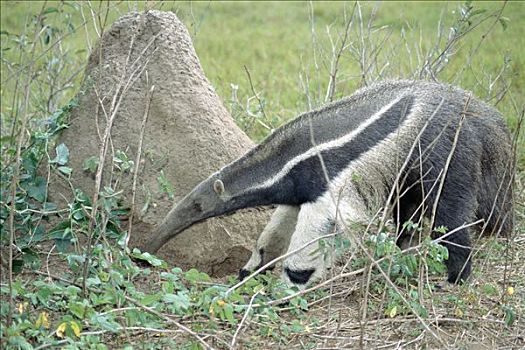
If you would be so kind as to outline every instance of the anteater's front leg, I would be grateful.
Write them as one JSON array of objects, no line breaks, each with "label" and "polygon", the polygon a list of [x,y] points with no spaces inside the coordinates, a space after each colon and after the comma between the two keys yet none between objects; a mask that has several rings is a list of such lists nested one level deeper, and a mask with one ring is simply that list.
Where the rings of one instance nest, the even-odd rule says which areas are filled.
[{"label": "anteater's front leg", "polygon": [[277,257],[280,256],[286,252],[290,243],[290,239],[295,229],[299,210],[298,206],[281,205],[277,207],[270,220],[257,241],[256,246],[249,261],[239,272],[239,279],[242,280],[251,273]]}]

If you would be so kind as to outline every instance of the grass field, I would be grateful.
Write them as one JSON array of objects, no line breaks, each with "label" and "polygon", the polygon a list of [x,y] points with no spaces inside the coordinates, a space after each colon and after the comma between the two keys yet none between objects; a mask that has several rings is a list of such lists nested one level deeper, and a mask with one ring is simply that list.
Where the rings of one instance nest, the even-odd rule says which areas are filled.
[{"label": "grass field", "polygon": [[[74,2],[0,1],[2,62],[0,67],[2,159],[1,228],[2,277],[1,284],[2,348],[16,349],[51,348],[78,349],[149,349],[172,348],[199,349],[204,347],[250,349],[279,348],[418,348],[505,349],[525,347],[525,271],[522,264],[525,258],[525,137],[520,123],[525,112],[525,4],[518,2],[234,2]],[[416,262],[394,252],[390,257],[376,252],[394,251],[395,244],[379,234],[366,244],[382,258],[410,270],[390,286],[362,255],[351,267],[365,274],[337,279],[328,286],[305,294],[296,294],[270,274],[251,281],[231,294],[225,293],[234,281],[212,279],[196,270],[184,271],[170,267],[152,257],[139,255],[156,267],[137,267],[121,244],[121,233],[107,232],[113,245],[96,244],[89,252],[93,261],[87,286],[80,281],[85,251],[67,254],[51,252],[63,237],[47,237],[40,224],[47,209],[74,213],[80,203],[74,202],[67,208],[51,208],[39,191],[47,183],[35,172],[53,139],[44,130],[68,112],[66,106],[79,92],[85,65],[101,31],[107,30],[118,17],[132,10],[159,9],[176,13],[188,29],[204,71],[238,125],[256,142],[299,114],[384,78],[435,79],[462,87],[499,108],[517,140],[516,205],[516,233],[510,237],[481,240],[476,246],[476,263],[472,283],[459,287],[437,288],[443,273],[442,256],[430,242]],[[89,219],[74,219],[79,232],[88,232]],[[17,246],[10,244],[12,227],[17,229]],[[423,281],[418,274],[428,270],[431,280]]]},{"label": "grass field", "polygon": [[[355,10],[353,3],[331,2],[316,3],[286,2],[243,2],[239,3],[217,2],[166,2],[147,6],[176,12],[188,28],[205,72],[226,105],[231,107],[240,124],[255,125],[254,129],[247,130],[250,136],[259,140],[267,133],[259,124],[247,122],[246,109],[256,110],[259,104],[252,100],[247,109],[247,100],[253,95],[244,66],[249,69],[255,90],[263,100],[267,119],[264,124],[275,127],[316,105],[322,104],[329,79],[331,54],[330,37],[336,42],[344,32],[345,18]],[[518,2],[507,2],[499,20],[487,20],[459,41],[449,58],[450,62],[437,78],[473,91],[480,97],[490,99],[501,84],[509,85],[510,94],[497,105],[513,127],[520,107],[524,104],[525,77],[522,70],[525,65],[525,42],[521,29],[525,24],[525,6]],[[451,30],[461,16],[458,3],[438,3],[385,2],[381,3],[364,3],[360,5],[366,31],[370,14],[374,12],[369,39],[378,48],[377,62],[369,74],[369,81],[388,78],[417,78],[417,49],[421,50],[420,55],[437,45],[442,49]],[[85,62],[88,51],[86,36],[93,45],[96,37],[89,11],[85,5],[85,19],[73,6],[62,6],[64,13],[70,14],[72,26],[82,28],[62,41],[64,49],[70,51],[71,66],[77,67]],[[42,2],[2,2],[2,29],[14,33],[22,33],[29,14],[38,12]],[[354,53],[344,52],[340,61],[336,96],[348,95],[363,84],[358,59]],[[140,2],[120,3],[114,2],[105,22],[109,25],[120,15],[134,9],[143,9],[147,4]],[[483,16],[501,9],[502,2],[485,2],[474,5],[476,10],[486,10],[476,16]],[[359,28],[352,28],[349,39],[355,46],[366,45],[359,42]],[[48,21],[59,26],[65,22],[65,17],[50,13]],[[312,95],[310,105],[301,82],[309,77],[308,89]],[[8,100],[10,86],[2,84],[2,98]],[[492,91],[487,91],[487,87],[501,73]],[[236,101],[232,101],[232,86],[236,87]],[[467,59],[479,45],[468,66]],[[437,38],[440,25],[443,31],[442,38]],[[76,92],[74,88],[69,91],[68,98]],[[52,2],[48,2],[48,7],[57,6]],[[84,33],[84,20],[88,22]],[[2,103],[4,109],[10,104]]]}]

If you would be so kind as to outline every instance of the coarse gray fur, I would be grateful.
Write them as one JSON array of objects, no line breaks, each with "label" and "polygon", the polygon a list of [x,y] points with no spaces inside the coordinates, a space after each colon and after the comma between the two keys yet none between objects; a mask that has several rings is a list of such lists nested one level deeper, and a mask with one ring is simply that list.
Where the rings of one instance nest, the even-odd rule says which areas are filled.
[{"label": "coarse gray fur", "polygon": [[[443,84],[420,81],[387,81],[359,90],[351,96],[304,114],[278,129],[264,141],[240,158],[224,167],[202,182],[175,207],[153,233],[148,251],[155,252],[170,239],[188,227],[205,219],[230,213],[243,208],[275,204],[280,205],[260,237],[250,260],[241,272],[241,277],[287,251],[292,251],[348,222],[366,222],[370,215],[386,205],[392,188],[396,189],[392,202],[394,220],[399,224],[431,216],[435,206],[434,227],[444,226],[450,231],[479,219],[485,220],[485,230],[510,233],[512,229],[512,207],[511,140],[503,119],[495,109],[459,88]],[[288,282],[302,286],[312,280],[321,278],[329,265],[318,252],[316,243],[284,259],[283,278]],[[449,250],[448,281],[458,282],[467,278],[471,270],[469,234],[465,228],[450,235],[442,242]],[[397,241],[402,245],[410,236],[405,232]],[[446,179],[440,187],[442,175]]]}]

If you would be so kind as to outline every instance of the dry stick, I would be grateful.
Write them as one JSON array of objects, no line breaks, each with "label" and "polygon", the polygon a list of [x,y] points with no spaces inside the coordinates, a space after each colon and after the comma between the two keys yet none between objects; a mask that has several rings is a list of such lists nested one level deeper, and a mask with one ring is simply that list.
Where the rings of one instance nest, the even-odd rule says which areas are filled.
[{"label": "dry stick", "polygon": [[[111,114],[107,122],[99,154],[99,164],[97,169],[96,178],[95,191],[93,195],[92,206],[88,231],[88,244],[86,252],[86,258],[83,267],[83,291],[86,292],[86,282],[92,246],[93,232],[96,220],[96,216],[98,209],[98,199],[102,181],[102,176],[107,150],[107,146],[110,136],[113,123],[123,98],[131,85],[136,81],[136,77],[141,76],[149,61],[147,59],[143,66],[134,67],[144,55],[149,47],[153,44],[160,32],[155,36],[150,41],[139,54],[133,63],[130,67],[132,71],[127,81],[125,79],[135,39],[135,35],[132,36],[128,53],[122,74],[113,97],[110,110]],[[102,104],[102,101],[98,101]]]},{"label": "dry stick", "polygon": [[[18,124],[18,114],[19,110],[18,105],[18,94],[19,86],[21,86],[21,79],[16,79],[14,88],[12,92],[13,94],[11,105],[11,118],[12,122],[10,135],[11,139],[15,139],[16,127]],[[11,162],[10,160],[3,162],[2,167],[3,165],[2,173],[8,167]],[[24,55],[24,50],[20,50],[19,53],[18,62],[22,62]],[[7,65],[7,69],[11,70],[9,65]],[[26,29],[27,27],[27,16],[26,18]]]},{"label": "dry stick", "polygon": [[380,232],[386,222],[388,213],[388,205],[391,201],[395,192],[396,188],[395,184],[399,182],[401,178],[402,174],[404,170],[408,165],[410,161],[411,156],[414,152],[415,148],[424,132],[427,128],[429,124],[441,108],[444,102],[444,98],[441,98],[441,101],[432,114],[425,123],[416,137],[409,151],[404,163],[401,167],[394,182],[394,186],[392,188],[386,201],[385,201],[387,208],[385,208],[379,229]]},{"label": "dry stick", "polygon": [[243,316],[240,323],[235,332],[231,342],[230,348],[233,349],[235,345],[236,339],[242,328],[244,323],[246,320],[252,307],[253,302],[255,298],[262,291],[258,290],[251,298],[248,307]]},{"label": "dry stick", "polygon": [[343,52],[346,48],[346,44],[348,39],[350,28],[353,22],[354,13],[356,8],[357,2],[355,2],[353,8],[352,13],[346,24],[344,36],[342,40],[341,44],[336,54],[335,49],[330,35],[329,37],[332,44],[332,56],[330,74],[330,78],[326,93],[325,102],[332,102],[336,87],[336,81],[339,65],[339,61]]},{"label": "dry stick", "polygon": [[[83,27],[86,38],[85,39],[86,45],[87,43],[88,54],[91,54],[92,50],[92,44],[89,33],[87,24],[86,26]],[[80,12],[82,19],[84,23],[87,23],[86,17],[84,13],[83,5],[82,3],[79,7]]]},{"label": "dry stick", "polygon": [[[327,170],[321,152],[317,152],[317,158],[318,156],[323,172],[325,182],[326,180],[327,187],[331,197],[337,208],[340,202],[339,202],[341,195],[336,198],[329,186],[330,182]],[[309,124],[310,144],[314,149],[317,145],[314,135],[313,126],[311,118],[309,118]],[[330,297],[329,301],[329,305],[327,313],[329,317],[331,310],[331,303],[332,299]],[[338,210],[336,210],[335,217],[335,222],[337,223],[338,214],[340,214]],[[333,291],[333,283],[330,283],[330,295]],[[338,233],[334,224],[334,233],[333,231],[334,236]]]},{"label": "dry stick", "polygon": [[[345,294],[347,295],[356,290],[352,289],[346,289],[341,291],[340,291],[320,298],[312,301],[308,302],[308,306],[309,308],[317,304],[322,302],[327,299],[337,296]],[[281,312],[286,311],[295,310],[298,308],[295,306],[291,306],[287,307],[282,307],[277,310]],[[332,278],[335,277],[334,275]]]},{"label": "dry stick", "polygon": [[492,32],[497,23],[500,22],[501,17],[507,3],[507,0],[504,0],[501,7],[495,16],[496,18],[484,34],[482,34],[480,39],[476,46],[470,54],[466,62],[461,69],[456,75],[454,82],[455,84],[459,80],[460,76],[464,73],[466,69],[471,67],[473,57],[477,54],[483,42],[488,36],[490,32]]},{"label": "dry stick", "polygon": [[[102,11],[101,7],[103,2],[102,1],[98,2],[99,6],[98,12],[93,9],[92,5],[92,1],[88,1],[86,2],[90,10],[94,28],[98,36],[98,37],[102,37],[106,26],[109,13],[112,8],[109,5],[110,2],[108,0],[105,10],[105,14],[104,19],[103,21],[100,15]],[[115,5],[112,7],[114,8],[117,6]]]},{"label": "dry stick", "polygon": [[[28,63],[23,65],[15,72],[10,75],[5,79],[1,83],[2,86],[4,84],[13,78],[19,78],[23,70],[33,65],[41,58],[43,57],[52,49],[58,44],[62,42],[68,36],[72,35],[78,29],[86,24],[86,22],[84,22],[74,28],[74,30],[65,34],[58,38],[52,43],[36,57],[32,57]],[[46,28],[44,25],[40,33],[42,33]],[[46,1],[43,4],[45,7]]]},{"label": "dry stick", "polygon": [[471,96],[469,95],[466,102],[457,127],[452,146],[446,161],[440,181],[436,196],[433,205],[429,226],[432,231],[435,221],[435,215],[436,215],[440,197],[444,186],[445,181],[451,161],[456,149],[460,134],[470,102]]},{"label": "dry stick", "polygon": [[[334,194],[332,190],[329,185],[330,181],[324,159],[321,152],[316,152],[319,159],[323,173],[324,178],[327,184],[327,187],[330,194],[331,198],[334,203],[336,208],[335,215],[335,222],[337,222],[338,217],[342,218],[339,208],[342,195],[343,188],[341,188],[337,197]],[[314,136],[313,125],[310,118],[309,120],[309,125],[310,141],[311,145],[315,148],[317,144]],[[331,311],[332,300],[330,297],[329,301],[328,316],[330,315]],[[333,279],[329,279],[332,281],[330,284],[330,295],[332,295],[333,290]],[[334,226],[334,237],[338,233],[336,228]],[[358,238],[352,237],[350,238],[355,241]],[[350,233],[350,236],[352,236],[351,231],[346,231]]]},{"label": "dry stick", "polygon": [[[318,60],[319,50],[319,46],[315,29],[314,13],[313,2],[309,0],[309,16],[311,33],[312,43],[313,57],[315,70],[317,77],[317,95],[314,102],[316,107],[318,105],[321,99],[321,85],[320,70]],[[308,94],[309,110],[313,109],[311,105],[311,99]],[[307,87],[308,90],[308,84]]]},{"label": "dry stick", "polygon": [[368,85],[367,81],[366,72],[365,66],[366,48],[364,40],[363,23],[363,19],[361,9],[359,2],[356,2],[357,5],[359,36],[361,43],[359,62],[361,74],[362,86],[366,86]]},{"label": "dry stick", "polygon": [[[513,197],[513,189],[512,187],[515,180],[516,174],[516,169],[518,160],[518,156],[517,152],[520,133],[522,130],[522,125],[525,120],[525,106],[522,106],[521,114],[518,120],[517,127],[515,133],[515,137],[513,141],[513,149],[512,172],[510,182],[508,186],[507,191],[511,192],[510,196],[511,196],[510,200],[515,204],[518,204],[515,200],[518,196]],[[508,282],[509,275],[508,266],[513,264],[512,259],[509,263],[509,253],[513,232],[510,232],[506,237],[505,260],[505,264],[503,280],[504,285],[507,286]],[[514,229],[515,221],[515,213],[518,213],[516,208],[515,211],[510,213],[510,219],[512,222],[511,228]],[[502,296],[502,302],[504,302],[504,298],[508,295],[505,292]],[[516,237],[518,231],[516,229]]]},{"label": "dry stick", "polygon": [[[484,233],[496,209],[497,200],[501,193],[504,184],[506,180],[506,176],[508,171],[510,174],[510,180],[505,189],[505,192],[503,196],[503,204],[508,199],[513,200],[512,193],[512,185],[514,181],[515,172],[517,159],[517,150],[519,137],[521,128],[524,121],[525,114],[525,110],[522,110],[521,115],[518,119],[518,121],[515,134],[512,141],[512,156],[507,162],[504,173],[502,177],[503,178],[499,185],[494,201],[492,205],[491,210],[481,231],[480,236]],[[509,214],[511,215],[510,221],[513,221],[512,213],[505,213],[504,213],[502,225],[507,218]],[[495,227],[501,218],[502,214],[500,211]],[[500,235],[501,231],[501,226],[499,230],[496,234]]]},{"label": "dry stick", "polygon": [[[329,296],[327,312],[326,312],[329,318],[332,311],[332,306],[334,285],[332,282],[329,287]],[[336,211],[335,218],[334,222],[336,223],[333,228],[332,234],[333,233],[337,235],[343,233],[338,230],[337,222],[339,213],[340,212]],[[341,188],[338,194],[337,198],[336,207],[339,207],[342,196],[343,188]],[[331,250],[328,252],[330,261],[336,260],[332,251]],[[334,270],[330,268],[330,276],[333,277],[334,275]],[[325,166],[322,157],[320,157],[321,163],[324,168]],[[340,327],[336,327],[336,334],[339,328]],[[310,122],[310,128],[312,128],[312,124]],[[312,139],[313,141],[313,136]]]},{"label": "dry stick", "polygon": [[[447,40],[445,47],[433,61],[429,63],[430,54],[420,72],[420,79],[424,78],[425,75],[423,74],[425,70],[430,73],[432,80],[437,80],[436,75],[440,73],[446,65],[440,67],[439,65],[445,63],[444,56],[453,49],[454,45],[456,45],[461,39],[474,30],[490,18],[494,16],[497,11],[486,16],[475,23],[463,32],[459,32],[459,34],[456,34]],[[497,15],[498,18],[493,25],[498,22],[499,18],[503,9],[502,8]],[[434,48],[438,50],[439,41]],[[491,28],[486,34],[487,34],[493,29]],[[463,20],[465,18],[460,18]]]},{"label": "dry stick", "polygon": [[309,78],[304,68],[304,64],[301,58],[301,65],[302,73],[299,74],[299,78],[301,86],[301,87],[304,91],[305,96],[306,100],[307,110],[312,110],[313,109],[312,102],[308,86],[309,86]]},{"label": "dry stick", "polygon": [[[324,281],[309,288],[299,291],[295,293],[282,298],[281,299],[273,300],[265,304],[266,306],[270,306],[283,303],[294,298],[308,293],[314,291],[331,284],[337,280],[357,275],[362,273],[366,270],[363,268],[346,273],[342,273],[335,276],[334,277]],[[258,307],[263,306],[262,304],[257,304],[252,307]]]},{"label": "dry stick", "polygon": [[[150,89],[148,90],[146,98],[146,105],[140,131],[139,143],[135,163],[135,169],[133,178],[131,206],[127,238],[126,236],[125,242],[125,246],[127,247],[131,236],[135,205],[136,187],[139,170],[139,166],[141,158],[142,147],[143,143],[143,139],[146,125],[149,114],[150,106],[151,101],[153,92],[155,88],[155,85],[152,85]],[[148,75],[146,70],[146,80],[148,80]]]},{"label": "dry stick", "polygon": [[362,303],[362,311],[361,316],[359,320],[360,326],[361,324],[360,335],[359,340],[360,348],[364,348],[364,342],[365,328],[367,325],[368,298],[370,287],[372,269],[372,265],[367,265],[366,268],[365,273],[362,277],[366,276],[366,283],[361,289],[362,294],[364,294],[364,299]]},{"label": "dry stick", "polygon": [[[86,283],[91,252],[91,246],[94,233],[93,232],[96,220],[96,216],[98,207],[98,199],[102,181],[102,176],[107,150],[107,144],[111,131],[112,126],[122,98],[124,94],[121,91],[127,71],[129,62],[135,38],[134,34],[131,39],[129,48],[122,73],[112,100],[110,112],[111,114],[107,120],[104,134],[99,152],[99,162],[96,175],[95,191],[94,192],[92,202],[92,208],[88,232],[88,240],[85,261],[83,265],[83,270],[82,274],[83,278],[83,292],[86,293]],[[99,99],[101,106],[103,102]],[[103,51],[101,47],[99,51]]]},{"label": "dry stick", "polygon": [[[521,128],[524,121],[525,113],[525,109],[522,109],[520,117],[519,115],[515,134],[512,141],[512,156],[508,161],[503,178],[499,185],[497,193],[491,208],[491,212],[485,222],[477,239],[481,237],[485,230],[496,209],[497,200],[501,193],[502,188],[505,180],[507,170],[510,174],[510,179],[505,189],[505,192],[503,196],[502,205],[504,204],[506,200],[510,197],[510,201],[514,201],[512,187],[515,179],[514,178],[516,173],[517,151]],[[503,285],[507,287],[508,279],[508,268],[512,261],[509,262],[509,252],[512,240],[513,232],[508,232],[506,235],[506,242],[504,254],[505,260],[503,275]],[[514,221],[514,212],[502,214],[500,210],[500,212],[495,225],[496,226],[503,215],[499,230],[495,234],[499,236],[501,233],[502,226],[506,220]],[[507,295],[504,292],[501,297],[501,302],[503,303],[504,299]],[[471,255],[474,256],[478,254],[478,252],[472,252]],[[515,225],[511,225],[512,228]]]},{"label": "dry stick", "polygon": [[[13,293],[13,249],[15,245],[15,223],[16,197],[20,173],[20,162],[22,146],[25,139],[25,134],[28,116],[28,112],[30,95],[30,88],[33,78],[33,74],[34,64],[29,64],[27,78],[24,90],[25,90],[23,116],[21,121],[20,136],[17,143],[15,163],[11,185],[11,209],[9,213],[9,239],[8,262],[8,277],[9,301],[9,311],[7,317],[7,326],[10,326],[12,322],[12,314],[15,308]],[[45,29],[41,27],[41,31],[35,30],[33,42],[31,49],[31,60],[33,60],[38,39]],[[47,2],[44,2],[41,9],[40,14],[41,16]]]},{"label": "dry stick", "polygon": [[[263,115],[266,121],[267,117],[265,113],[264,106],[258,95],[255,90],[253,85],[251,75],[246,65],[244,65],[244,68],[246,72],[249,82],[251,90],[259,104],[259,106]],[[266,125],[262,125],[264,126],[268,128]]]}]

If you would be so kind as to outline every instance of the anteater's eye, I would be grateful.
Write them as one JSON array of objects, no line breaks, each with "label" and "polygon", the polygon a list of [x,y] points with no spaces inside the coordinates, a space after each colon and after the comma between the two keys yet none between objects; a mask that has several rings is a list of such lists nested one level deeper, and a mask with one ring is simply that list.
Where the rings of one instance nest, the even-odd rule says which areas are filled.
[{"label": "anteater's eye", "polygon": [[224,192],[225,188],[224,187],[224,183],[219,179],[218,179],[214,182],[213,187],[214,191],[219,195],[220,195]]}]

